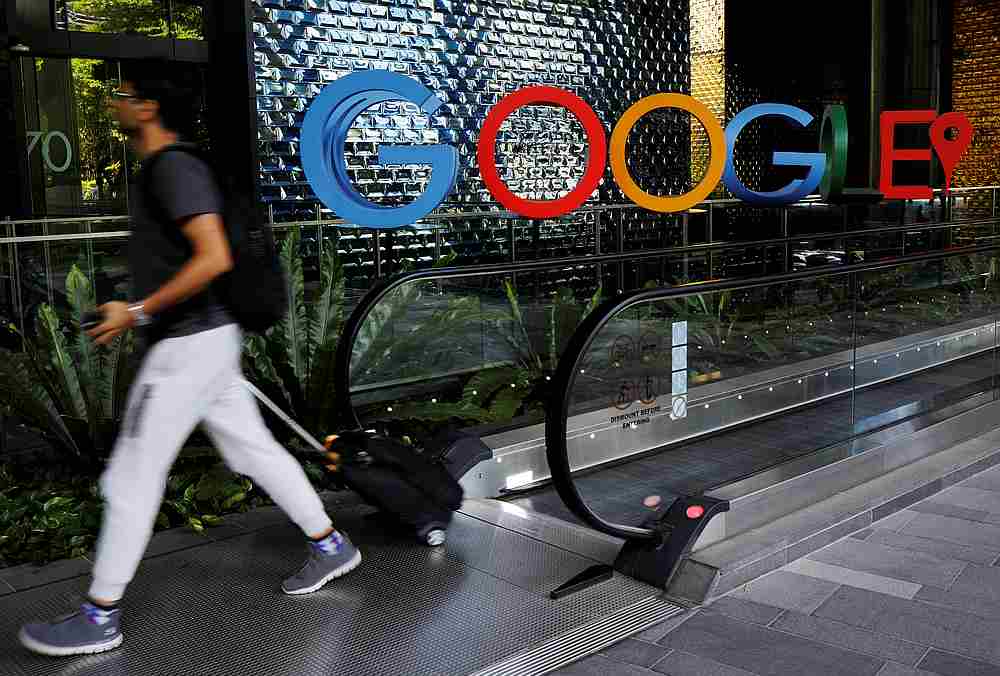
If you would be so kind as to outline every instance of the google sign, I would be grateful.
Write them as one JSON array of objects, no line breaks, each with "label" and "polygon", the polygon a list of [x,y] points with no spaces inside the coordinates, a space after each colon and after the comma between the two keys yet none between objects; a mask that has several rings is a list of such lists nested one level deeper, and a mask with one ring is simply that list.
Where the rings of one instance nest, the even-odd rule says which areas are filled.
[{"label": "google sign", "polygon": [[[604,128],[591,107],[575,94],[552,86],[529,86],[504,97],[488,114],[480,134],[478,149],[479,171],[488,190],[507,210],[532,219],[554,218],[575,211],[594,193],[603,175],[608,155],[614,178],[626,196],[639,206],[657,212],[672,213],[686,210],[707,198],[721,179],[734,197],[755,205],[773,206],[794,203],[819,189],[825,199],[836,199],[843,194],[847,152],[847,118],[843,106],[827,106],[820,128],[820,152],[773,152],[774,165],[804,167],[807,175],[774,192],[756,192],[747,188],[736,175],[733,158],[736,141],[747,125],[761,117],[778,116],[805,127],[813,121],[813,115],[795,106],[773,103],[753,105],[736,115],[724,130],[705,105],[684,94],[657,94],[640,100],[626,111],[613,130],[609,148]],[[348,222],[368,228],[395,228],[409,225],[427,216],[445,200],[457,182],[459,163],[457,149],[448,145],[380,146],[378,159],[381,164],[430,164],[432,176],[423,194],[409,205],[390,207],[371,202],[355,189],[346,164],[345,148],[350,128],[361,112],[381,102],[404,100],[417,105],[425,114],[433,114],[444,103],[430,90],[413,78],[385,71],[363,71],[347,75],[329,84],[312,102],[303,122],[301,151],[304,170],[313,190],[326,206]],[[582,126],[589,145],[587,168],[576,188],[560,199],[545,201],[526,200],[513,193],[499,177],[496,162],[496,142],[502,123],[521,107],[540,104],[563,107],[573,114]],[[712,154],[705,176],[690,192],[680,196],[654,196],[644,191],[632,178],[626,163],[626,145],[632,129],[646,114],[665,107],[689,112],[706,130]],[[973,128],[964,114],[923,111],[884,111],[881,116],[881,192],[887,199],[930,199],[933,191],[927,186],[897,186],[892,181],[892,165],[898,161],[931,161],[931,149],[895,149],[894,134],[899,124],[930,124],[931,143],[945,170],[947,186],[961,156],[972,141]],[[948,138],[949,129],[958,132]]]}]

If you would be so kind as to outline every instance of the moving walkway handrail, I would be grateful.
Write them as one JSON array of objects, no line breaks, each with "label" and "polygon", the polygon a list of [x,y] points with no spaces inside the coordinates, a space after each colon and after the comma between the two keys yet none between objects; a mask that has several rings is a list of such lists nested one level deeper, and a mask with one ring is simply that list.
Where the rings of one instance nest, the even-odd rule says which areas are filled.
[{"label": "moving walkway handrail", "polygon": [[[371,313],[391,292],[408,284],[421,281],[454,279],[492,275],[526,273],[558,268],[636,262],[673,256],[739,249],[782,245],[809,239],[847,238],[897,232],[926,231],[997,223],[995,217],[979,220],[882,227],[842,232],[818,233],[744,242],[717,242],[658,249],[555,258],[509,263],[432,268],[403,273],[378,281],[365,293],[346,321],[335,355],[334,381],[338,386],[336,397],[338,410],[348,415],[349,422],[359,430],[361,425],[352,403],[350,366],[355,344],[362,328]],[[810,273],[829,270],[831,266],[811,268]],[[836,270],[845,271],[850,266],[836,265]],[[745,281],[755,278],[741,278]]]},{"label": "moving walkway handrail", "polygon": [[654,301],[808,280],[837,275],[854,274],[930,261],[941,260],[957,256],[1000,251],[1000,244],[978,246],[962,247],[865,263],[819,267],[807,270],[760,277],[715,281],[677,287],[638,290],[620,295],[603,303],[583,320],[568,342],[553,376],[552,390],[546,405],[545,436],[546,453],[552,482],[565,505],[580,519],[598,531],[622,539],[636,541],[655,541],[662,535],[653,529],[610,523],[588,507],[575,483],[570,465],[567,430],[572,391],[582,361],[592,342],[612,319],[631,307]]}]

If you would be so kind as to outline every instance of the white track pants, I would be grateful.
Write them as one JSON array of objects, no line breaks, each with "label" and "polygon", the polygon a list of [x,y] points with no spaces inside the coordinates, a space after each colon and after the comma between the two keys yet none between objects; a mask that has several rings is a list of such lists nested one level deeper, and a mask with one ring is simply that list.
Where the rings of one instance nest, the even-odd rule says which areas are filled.
[{"label": "white track pants", "polygon": [[164,494],[167,477],[182,445],[200,422],[230,468],[253,479],[308,536],[320,535],[332,526],[323,505],[298,462],[276,442],[265,425],[254,398],[241,383],[241,332],[235,324],[192,335],[160,341],[149,350],[129,394],[128,410],[108,466],[101,480],[105,508],[90,597],[113,602],[120,599],[134,576],[149,541]]}]

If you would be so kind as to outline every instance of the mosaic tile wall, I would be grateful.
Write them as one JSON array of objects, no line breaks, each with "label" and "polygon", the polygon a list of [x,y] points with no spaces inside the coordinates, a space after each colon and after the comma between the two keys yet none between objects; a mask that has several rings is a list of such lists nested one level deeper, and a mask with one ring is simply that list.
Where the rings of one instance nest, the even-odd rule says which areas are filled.
[{"label": "mosaic tile wall", "polygon": [[972,144],[956,171],[953,181],[956,187],[971,186],[1000,185],[1000,0],[955,0],[953,7],[953,109],[968,114],[976,131]]},{"label": "mosaic tile wall", "polygon": [[[445,204],[445,210],[473,212],[498,208],[482,184],[475,157],[478,132],[489,109],[507,93],[531,84],[557,85],[577,93],[593,107],[609,132],[627,107],[644,96],[662,92],[691,92],[688,0],[622,0],[594,3],[584,0],[489,0],[477,3],[460,0],[253,0],[261,193],[272,206],[276,221],[313,218],[317,204],[302,172],[298,156],[299,128],[309,102],[326,83],[357,69],[380,68],[408,74],[426,84],[448,103],[430,120],[408,104],[384,104],[363,114],[355,125],[356,140],[349,144],[348,165],[361,192],[383,204],[402,203],[421,193],[427,168],[376,166],[378,143],[449,143],[459,149],[462,165],[457,189]],[[530,107],[509,118],[498,140],[499,173],[518,194],[532,199],[552,199],[570,192],[584,172],[586,145],[582,130],[570,114],[554,107]],[[510,260],[514,248],[519,258],[548,255],[547,248],[566,249],[560,242],[571,241],[570,253],[594,252],[596,245],[617,246],[622,238],[603,233],[618,224],[594,226],[594,217],[575,215],[551,224],[477,218],[451,222],[438,245],[455,244],[464,262]],[[638,182],[652,194],[684,193],[690,185],[690,126],[685,114],[651,113],[632,131],[629,162]],[[633,210],[626,219],[630,240],[681,243],[677,219]],[[591,201],[602,204],[627,202],[608,172]],[[427,265],[431,234],[426,232],[421,242],[405,246],[406,261]],[[356,237],[358,268],[372,269],[371,238]],[[385,275],[400,245],[386,242],[380,270]]]}]

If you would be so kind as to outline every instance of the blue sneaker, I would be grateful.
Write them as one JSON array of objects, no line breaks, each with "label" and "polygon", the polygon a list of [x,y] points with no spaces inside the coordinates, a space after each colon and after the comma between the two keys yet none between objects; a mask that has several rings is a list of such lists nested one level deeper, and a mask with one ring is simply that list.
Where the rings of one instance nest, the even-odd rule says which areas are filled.
[{"label": "blue sneaker", "polygon": [[310,556],[301,569],[283,582],[282,588],[285,593],[291,595],[301,595],[315,592],[332,580],[340,577],[355,569],[362,561],[361,553],[345,535],[335,532],[322,541],[310,542]]},{"label": "blue sneaker", "polygon": [[25,648],[39,654],[56,657],[102,653],[117,648],[123,642],[123,635],[120,628],[120,610],[116,609],[108,611],[99,608],[90,603],[84,603],[79,610],[45,623],[25,624],[19,635],[19,640]]}]

